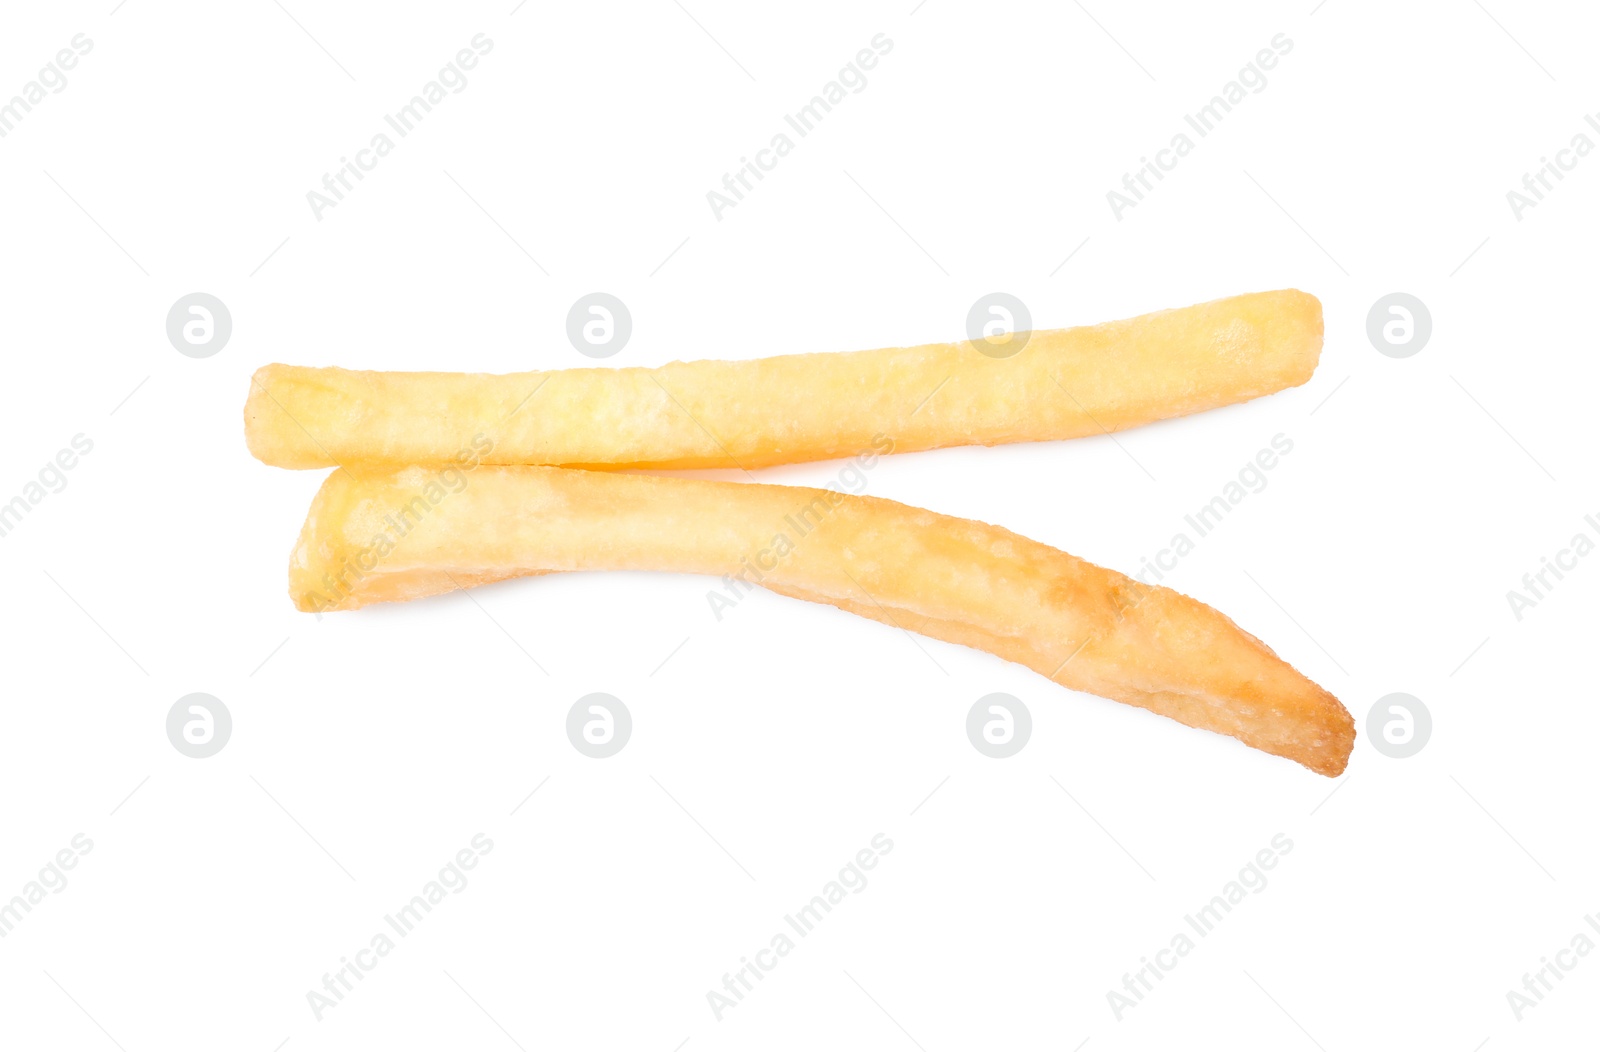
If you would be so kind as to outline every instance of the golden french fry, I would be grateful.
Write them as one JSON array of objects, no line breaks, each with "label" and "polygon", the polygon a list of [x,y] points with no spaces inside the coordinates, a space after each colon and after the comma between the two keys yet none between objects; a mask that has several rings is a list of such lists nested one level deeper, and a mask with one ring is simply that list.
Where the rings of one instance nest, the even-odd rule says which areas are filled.
[{"label": "golden french fry", "polygon": [[[286,468],[442,463],[474,435],[492,444],[485,463],[615,468],[751,467],[850,456],[881,435],[893,436],[897,451],[1061,439],[1115,431],[1256,398],[1307,381],[1323,346],[1321,304],[1309,293],[1285,290],[1244,295],[1094,326],[1019,334],[1001,350],[986,341],[842,353],[792,355],[753,360],[677,362],[657,368],[577,369],[505,375],[387,372],[267,365],[254,374],[245,412],[248,447],[260,461]],[[1011,357],[990,356],[1021,345]]]},{"label": "golden french fry", "polygon": [[1354,722],[1338,701],[1216,610],[1167,588],[1147,585],[995,526],[840,491],[550,468],[481,466],[472,471],[415,467],[363,477],[336,470],[315,497],[290,565],[290,594],[299,608],[320,612],[413,598],[524,574],[582,570],[654,570],[727,576],[734,591],[755,587],[834,606],[904,629],[995,653],[1070,687],[1145,708],[1192,726],[1217,731],[1330,776],[1343,772],[1354,741]]}]

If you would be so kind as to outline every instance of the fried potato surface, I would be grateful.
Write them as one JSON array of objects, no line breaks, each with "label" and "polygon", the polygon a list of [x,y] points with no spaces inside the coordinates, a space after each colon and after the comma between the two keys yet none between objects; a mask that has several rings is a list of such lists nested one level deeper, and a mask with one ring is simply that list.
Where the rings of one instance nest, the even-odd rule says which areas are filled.
[{"label": "fried potato surface", "polygon": [[1030,333],[1020,353],[992,358],[993,345],[967,342],[853,352],[792,355],[749,360],[676,362],[657,368],[587,368],[505,375],[367,371],[268,364],[254,375],[244,413],[250,452],[267,464],[289,468],[442,463],[478,435],[492,445],[486,463],[661,469],[759,466],[848,456],[889,435],[897,451],[1062,439],[1110,432],[1245,401],[1306,382],[1318,362],[1323,334],[1321,304],[1308,293],[1286,290],[1245,295],[1093,326]]},{"label": "fried potato surface", "polygon": [[1213,608],[1165,587],[1147,585],[995,526],[841,491],[540,467],[479,467],[469,473],[417,466],[376,474],[334,471],[316,495],[290,562],[290,594],[300,609],[320,612],[409,599],[522,575],[577,570],[653,570],[725,576],[731,589],[765,587],[777,593],[833,606],[903,629],[980,649],[1022,664],[1065,686],[1145,708],[1188,725],[1222,733],[1331,777],[1343,772],[1355,738],[1352,718],[1339,702]]}]

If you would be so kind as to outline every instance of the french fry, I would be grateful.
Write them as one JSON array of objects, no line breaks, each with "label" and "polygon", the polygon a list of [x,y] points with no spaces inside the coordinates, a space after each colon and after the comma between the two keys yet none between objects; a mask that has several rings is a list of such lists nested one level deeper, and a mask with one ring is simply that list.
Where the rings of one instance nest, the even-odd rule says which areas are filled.
[{"label": "french fry", "polygon": [[285,468],[443,463],[471,436],[484,435],[493,446],[486,463],[661,469],[758,466],[850,456],[881,433],[894,436],[897,451],[1061,439],[1100,434],[1248,400],[1303,383],[1313,374],[1322,344],[1322,305],[1309,293],[1287,290],[1244,295],[1094,326],[1031,333],[1018,354],[991,358],[994,347],[968,342],[854,352],[792,355],[753,360],[677,362],[657,368],[589,368],[505,375],[359,371],[269,364],[254,374],[245,412],[248,447],[263,462]]},{"label": "french fry", "polygon": [[1331,777],[1343,772],[1354,740],[1354,722],[1341,704],[1213,608],[1164,587],[1147,585],[995,526],[840,491],[539,467],[479,467],[470,474],[415,466],[384,474],[333,472],[316,495],[290,564],[290,593],[298,608],[321,612],[414,598],[520,575],[576,570],[654,570],[723,576],[735,591],[760,585],[780,594],[827,604],[906,630],[980,649],[1029,667],[1060,684],[1151,710],[1191,726],[1213,730]]}]

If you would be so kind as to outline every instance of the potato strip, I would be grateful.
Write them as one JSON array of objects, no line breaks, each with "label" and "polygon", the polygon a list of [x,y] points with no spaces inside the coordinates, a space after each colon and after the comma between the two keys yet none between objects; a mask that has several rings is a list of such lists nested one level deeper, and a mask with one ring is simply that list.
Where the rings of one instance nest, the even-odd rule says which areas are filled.
[{"label": "potato strip", "polygon": [[486,463],[663,469],[760,466],[849,456],[887,434],[900,453],[956,445],[991,445],[1097,435],[1248,400],[1303,383],[1313,374],[1322,344],[1322,310],[1317,298],[1294,289],[1245,295],[1093,326],[1014,335],[1011,356],[987,341],[731,361],[676,362],[657,368],[587,368],[505,375],[370,371],[267,365],[254,374],[245,411],[247,441],[254,456],[269,464],[289,468],[443,463],[478,434],[493,444]]},{"label": "potato strip", "polygon": [[1195,727],[1216,731],[1329,776],[1343,772],[1354,740],[1354,722],[1339,702],[1213,608],[1164,587],[1150,586],[997,527],[874,498],[828,490],[538,467],[479,467],[470,472],[416,466],[380,474],[333,472],[315,498],[290,564],[290,593],[299,608],[319,612],[424,596],[520,575],[579,570],[651,570],[727,576],[733,589],[764,587],[780,594],[827,604],[906,630],[987,651],[1035,670],[1059,684],[1141,707]]}]

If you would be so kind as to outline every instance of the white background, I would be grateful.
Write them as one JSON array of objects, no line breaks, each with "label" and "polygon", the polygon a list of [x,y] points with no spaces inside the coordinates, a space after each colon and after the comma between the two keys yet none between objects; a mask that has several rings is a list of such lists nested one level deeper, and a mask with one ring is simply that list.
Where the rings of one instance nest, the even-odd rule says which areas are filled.
[{"label": "white background", "polygon": [[[1600,559],[1590,558],[1518,622],[1505,596],[1600,511],[1593,466],[1595,158],[1518,221],[1505,196],[1600,110],[1592,11],[1552,2],[986,3],[747,5],[725,2],[369,4],[104,0],[10,9],[0,40],[0,97],[15,92],[79,32],[94,49],[0,144],[5,381],[0,500],[10,500],[79,432],[94,448],[0,545],[7,613],[0,899],[16,895],[79,832],[94,842],[69,879],[0,941],[0,1045],[81,1049],[714,1048],[1554,1048],[1593,1038],[1600,955],[1587,957],[1519,1023],[1505,997],[1598,912],[1592,655]],[[1220,608],[1346,702],[1362,733],[1343,781],[1130,708],[1065,690],[997,658],[761,592],[714,621],[702,578],[627,574],[552,576],[390,608],[313,619],[285,597],[286,558],[320,474],[267,469],[246,454],[240,418],[250,373],[265,362],[503,372],[587,365],[564,337],[568,306],[591,290],[621,296],[635,324],[618,366],[957,340],[973,300],[998,288],[1023,298],[1040,328],[1086,323],[1288,285],[1322,297],[1328,345],[1310,384],[1257,402],[1102,439],[892,456],[871,471],[870,492],[1005,527],[1130,573],[1280,431],[1295,449],[1165,582]],[[305,998],[480,831],[495,843],[472,877],[319,1023]],[[880,831],[895,843],[870,878],[720,1023],[705,998]],[[342,203],[315,220],[305,196],[479,32],[494,50]],[[1105,997],[1280,832],[1295,846],[1255,893],[1120,1022]],[[1294,49],[1144,202],[1115,220],[1105,196],[1280,32]],[[880,32],[894,50],[743,202],[715,220],[705,196]],[[634,739],[608,761],[581,757],[562,729],[574,699],[612,692],[633,711]],[[973,700],[999,690],[1025,700],[1033,739],[1010,761],[979,756],[963,732]],[[164,334],[168,307],[195,290],[225,301],[235,330],[215,358],[181,357]],[[227,703],[234,736],[212,759],[180,756],[163,730],[173,701],[200,690]],[[1382,357],[1364,333],[1368,307],[1397,290],[1429,305],[1434,334],[1415,358]],[[1366,738],[1367,711],[1396,690],[1425,701],[1435,733],[1418,757],[1387,759]],[[764,471],[763,480],[824,484],[838,463]]]}]

